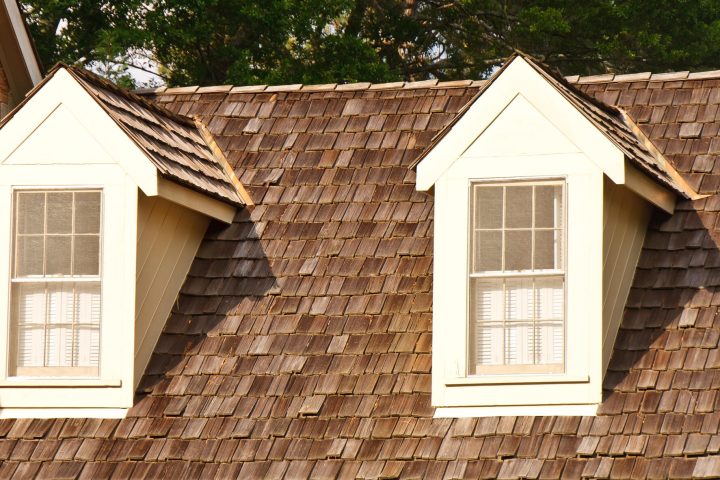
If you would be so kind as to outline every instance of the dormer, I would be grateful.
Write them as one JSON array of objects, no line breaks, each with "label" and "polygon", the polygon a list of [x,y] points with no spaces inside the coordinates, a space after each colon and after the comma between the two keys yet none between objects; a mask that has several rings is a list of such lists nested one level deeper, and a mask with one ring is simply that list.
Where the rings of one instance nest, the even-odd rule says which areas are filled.
[{"label": "dormer", "polygon": [[133,402],[134,393],[210,221],[231,223],[237,210],[252,202],[203,124],[147,102],[87,72],[59,65],[0,126],[0,224],[5,235],[0,236],[0,291],[8,292],[0,296],[0,328],[6,333],[0,337],[0,416],[122,417]]},{"label": "dormer", "polygon": [[590,99],[530,60],[515,55],[488,83],[417,161],[417,189],[434,193],[434,267],[432,401],[437,416],[535,415],[593,415],[602,398],[602,386],[652,211],[673,212],[677,197],[697,197],[625,113]]}]

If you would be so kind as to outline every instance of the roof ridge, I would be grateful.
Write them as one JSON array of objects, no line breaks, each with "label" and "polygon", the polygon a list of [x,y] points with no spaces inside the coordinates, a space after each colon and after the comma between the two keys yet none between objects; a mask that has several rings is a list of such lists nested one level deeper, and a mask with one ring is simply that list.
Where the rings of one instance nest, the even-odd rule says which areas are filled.
[{"label": "roof ridge", "polygon": [[166,93],[188,94],[195,93],[264,93],[291,92],[299,91],[304,92],[327,91],[348,91],[367,90],[410,89],[431,88],[435,89],[476,87],[484,85],[488,80],[462,80],[440,81],[436,79],[408,82],[403,81],[384,83],[356,82],[354,83],[306,84],[270,85],[255,85],[237,86],[229,85],[207,86],[162,87],[152,88],[141,88],[134,90],[134,94],[143,95]]},{"label": "roof ridge", "polygon": [[[406,82],[373,83],[367,82],[318,84],[254,85],[235,86],[231,85],[168,87],[141,88],[134,90],[134,94],[145,95],[167,93],[187,94],[192,93],[270,93],[298,91],[310,92],[315,91],[345,91],[368,90],[432,88],[462,88],[483,86],[488,80],[460,80],[440,81],[436,79],[429,80]],[[616,83],[638,81],[667,81],[713,79],[720,79],[720,70],[706,70],[695,72],[685,71],[663,72],[656,73],[650,72],[640,72],[621,74],[612,73],[591,75],[572,75],[563,77],[569,84]]]},{"label": "roof ridge", "polygon": [[610,73],[584,76],[578,75],[566,76],[565,78],[569,83],[574,84],[607,83],[617,83],[639,81],[666,81],[689,80],[714,79],[720,78],[720,70],[707,70],[698,72],[682,71],[660,72],[657,73],[649,72],[640,72],[621,74]]}]

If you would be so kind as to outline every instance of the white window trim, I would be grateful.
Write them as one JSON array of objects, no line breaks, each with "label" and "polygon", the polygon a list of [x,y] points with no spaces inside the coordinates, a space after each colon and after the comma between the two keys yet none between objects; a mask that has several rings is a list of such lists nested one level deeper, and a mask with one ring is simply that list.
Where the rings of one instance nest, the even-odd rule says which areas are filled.
[{"label": "white window trim", "polygon": [[[435,413],[440,416],[460,416],[462,409],[472,408],[473,415],[484,415],[501,408],[505,411],[542,411],[552,406],[582,405],[585,414],[599,404],[601,395],[600,342],[602,323],[602,190],[603,174],[581,154],[558,154],[551,157],[545,155],[495,159],[460,157],[435,184],[435,221],[433,335],[433,375],[432,404],[442,409]],[[469,213],[471,184],[480,182],[527,181],[540,181],[565,179],[565,272],[566,278],[565,371],[561,373],[468,375],[469,307],[469,280],[470,230]],[[577,256],[584,246],[593,253]],[[524,399],[531,405],[519,405]]]}]

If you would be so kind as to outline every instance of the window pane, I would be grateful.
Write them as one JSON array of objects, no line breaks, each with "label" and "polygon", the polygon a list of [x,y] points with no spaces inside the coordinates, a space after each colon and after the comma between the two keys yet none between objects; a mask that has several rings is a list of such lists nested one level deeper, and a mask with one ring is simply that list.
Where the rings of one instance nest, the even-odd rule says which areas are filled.
[{"label": "window pane", "polygon": [[502,231],[480,231],[475,234],[476,241],[475,246],[475,262],[474,271],[478,272],[485,271],[500,271],[502,268]]},{"label": "window pane", "polygon": [[14,307],[14,316],[19,325],[35,324],[44,325],[46,318],[46,297],[44,285],[32,284],[19,284],[14,287],[14,295],[13,299]]},{"label": "window pane", "polygon": [[75,233],[100,233],[101,192],[77,192],[75,195]]},{"label": "window pane", "polygon": [[52,234],[63,233],[67,234],[72,233],[72,207],[73,193],[69,192],[49,192],[47,195],[47,233]]},{"label": "window pane", "polygon": [[475,195],[474,203],[475,219],[475,228],[488,229],[502,228],[502,217],[503,187],[476,186],[474,187]]},{"label": "window pane", "polygon": [[19,277],[33,275],[43,275],[43,236],[17,236],[16,255],[16,270],[15,275]]},{"label": "window pane", "polygon": [[533,307],[534,303],[533,278],[522,278],[520,279],[508,279],[505,283],[505,317],[509,322],[518,321],[531,321],[534,317]]},{"label": "window pane", "polygon": [[47,322],[50,324],[72,324],[73,322],[74,297],[72,284],[47,284],[47,293],[48,315]]},{"label": "window pane", "polygon": [[562,227],[562,185],[540,185],[535,188],[535,227],[540,228],[558,228]]},{"label": "window pane", "polygon": [[538,278],[535,280],[536,296],[536,317],[541,320],[562,320],[564,317],[564,282],[562,278]]},{"label": "window pane", "polygon": [[17,233],[22,234],[44,234],[44,220],[45,194],[41,192],[19,192],[16,194],[17,208],[16,212],[17,218]]},{"label": "window pane", "polygon": [[61,235],[63,236],[50,236],[46,237],[46,250],[47,254],[45,275],[71,275],[71,236]]},{"label": "window pane", "polygon": [[506,189],[506,209],[505,228],[528,228],[532,227],[532,191],[533,187],[529,186],[508,186]]},{"label": "window pane", "polygon": [[40,326],[23,326],[19,327],[18,336],[18,342],[17,365],[20,367],[42,367],[44,364],[44,356],[45,330],[44,325]]},{"label": "window pane", "polygon": [[46,366],[55,367],[72,367],[72,342],[73,326],[48,326],[47,332]]},{"label": "window pane", "polygon": [[74,355],[73,362],[75,366],[86,367],[91,367],[99,365],[99,326],[81,326],[76,329],[76,333],[74,347]]},{"label": "window pane", "polygon": [[471,373],[474,373],[475,365],[487,366],[494,365],[504,365],[503,354],[503,349],[504,329],[502,324],[489,325],[483,324],[478,324],[474,337],[476,342],[475,349],[475,362],[471,362]]},{"label": "window pane", "polygon": [[562,269],[562,253],[561,248],[562,232],[558,230],[539,230],[535,232],[535,262],[534,269],[538,270],[547,269]]},{"label": "window pane", "polygon": [[471,316],[478,322],[485,322],[502,321],[504,317],[503,281],[500,279],[475,279],[471,279]]},{"label": "window pane", "polygon": [[505,364],[510,365],[530,365],[534,363],[534,330],[532,322],[524,322],[520,323],[507,325],[505,335],[505,347],[506,351],[505,356]]},{"label": "window pane", "polygon": [[100,284],[75,284],[76,299],[75,304],[75,318],[78,323],[99,326],[101,313],[100,288]]},{"label": "window pane", "polygon": [[519,231],[505,231],[505,271],[530,270],[532,267],[532,230],[521,230]]},{"label": "window pane", "polygon": [[[83,367],[97,368],[99,364],[101,299],[99,283],[46,283],[14,285],[13,298],[15,318],[19,325],[16,329],[17,354],[16,367],[54,367],[68,369],[62,371],[48,370],[56,375],[97,375],[97,370],[84,370],[79,373],[78,368]],[[24,374],[37,375],[42,374],[43,370]]]},{"label": "window pane", "polygon": [[538,326],[538,354],[537,364],[561,364],[563,361],[563,353],[564,349],[563,338],[563,326],[562,322],[541,322]]},{"label": "window pane", "polygon": [[72,274],[79,275],[99,275],[99,237],[94,235],[75,236],[74,270]]}]

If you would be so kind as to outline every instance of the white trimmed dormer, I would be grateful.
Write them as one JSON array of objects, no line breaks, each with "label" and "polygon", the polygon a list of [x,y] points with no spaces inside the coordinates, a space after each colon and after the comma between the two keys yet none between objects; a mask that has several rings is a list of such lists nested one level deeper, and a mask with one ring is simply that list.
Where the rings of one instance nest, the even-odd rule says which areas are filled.
[{"label": "white trimmed dormer", "polygon": [[251,201],[203,126],[148,103],[84,71],[58,66],[0,126],[0,227],[5,234],[0,236],[0,284],[0,327],[0,390],[0,417],[122,417],[133,404],[134,393],[211,219],[231,223],[237,209]]},{"label": "white trimmed dormer", "polygon": [[593,415],[602,398],[602,384],[653,208],[672,213],[677,196],[691,197],[695,195],[623,112],[593,102],[527,59],[517,56],[508,62],[417,162],[417,189],[435,192],[432,402],[438,416],[541,415]]}]

